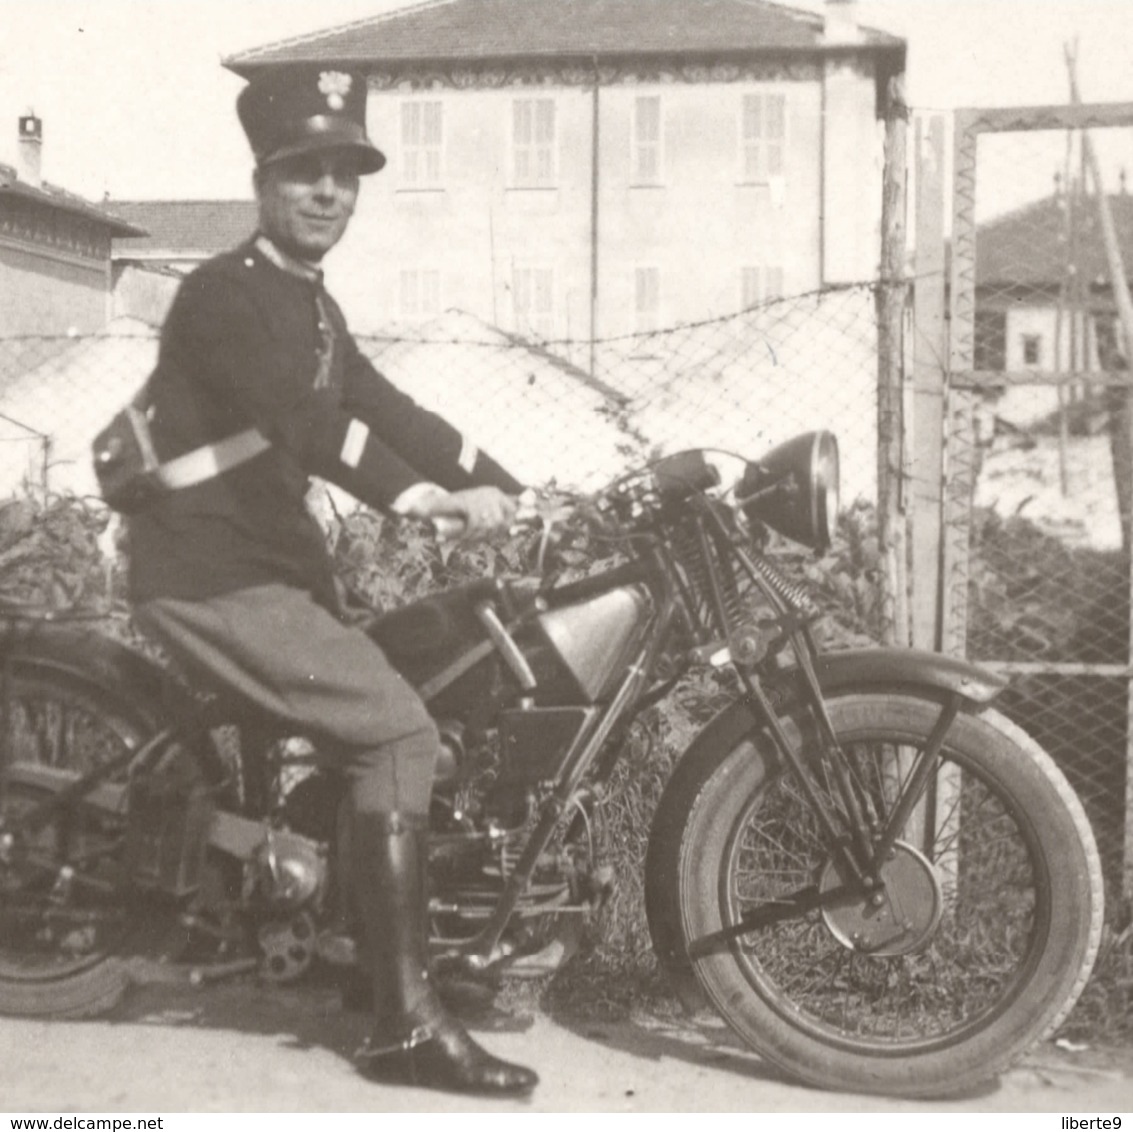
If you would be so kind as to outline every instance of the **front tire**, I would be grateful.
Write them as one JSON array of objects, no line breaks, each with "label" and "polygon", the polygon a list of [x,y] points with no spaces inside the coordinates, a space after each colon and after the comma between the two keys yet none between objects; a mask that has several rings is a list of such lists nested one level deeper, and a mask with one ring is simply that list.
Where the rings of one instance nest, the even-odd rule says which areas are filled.
[{"label": "front tire", "polygon": [[[909,930],[877,920],[868,900],[800,915],[716,946],[691,966],[711,1005],[747,1044],[788,1073],[821,1088],[902,1096],[938,1096],[962,1091],[998,1073],[1060,1024],[1085,986],[1100,941],[1103,907],[1100,863],[1085,813],[1054,762],[1032,739],[995,711],[959,716],[948,733],[932,806],[919,808],[904,831],[886,885],[886,912],[897,907]],[[678,928],[682,948],[739,921],[746,912],[812,886],[831,887],[841,880],[809,807],[765,736],[744,725],[742,708],[716,736],[725,740],[679,768],[660,806],[649,854],[650,923],[657,939]],[[942,710],[932,699],[897,692],[842,694],[827,701],[831,719],[862,794],[882,817],[891,805],[910,751],[922,746]],[[793,746],[808,753],[817,746],[803,717],[784,720]],[[673,960],[672,938],[661,951]],[[820,790],[829,783],[819,767]]]}]

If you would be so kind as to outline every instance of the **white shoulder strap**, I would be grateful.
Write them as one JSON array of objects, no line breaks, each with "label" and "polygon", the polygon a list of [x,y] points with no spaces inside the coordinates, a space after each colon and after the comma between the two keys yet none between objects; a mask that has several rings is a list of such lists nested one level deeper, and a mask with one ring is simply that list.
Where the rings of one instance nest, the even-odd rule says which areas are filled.
[{"label": "white shoulder strap", "polygon": [[190,487],[219,475],[253,458],[270,447],[270,441],[255,428],[251,428],[212,444],[200,447],[162,464],[158,470],[158,476],[165,487],[174,490]]}]

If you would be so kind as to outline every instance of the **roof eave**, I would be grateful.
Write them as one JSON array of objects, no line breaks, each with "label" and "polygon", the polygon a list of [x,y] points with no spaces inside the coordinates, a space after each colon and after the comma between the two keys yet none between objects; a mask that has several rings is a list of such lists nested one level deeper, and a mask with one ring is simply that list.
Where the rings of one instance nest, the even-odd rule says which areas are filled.
[{"label": "roof eave", "polygon": [[0,185],[0,194],[7,192],[42,206],[85,218],[104,227],[111,236],[148,236],[148,232],[102,211],[96,205],[57,197],[51,193],[20,182]]},{"label": "roof eave", "polygon": [[223,66],[246,79],[259,72],[273,68],[311,64],[342,67],[347,69],[412,68],[423,70],[455,65],[509,65],[554,62],[579,65],[620,64],[635,62],[659,62],[719,60],[741,60],[789,56],[794,57],[841,58],[863,55],[891,58],[898,70],[904,69],[908,44],[903,40],[895,39],[890,42],[806,45],[663,51],[571,52],[540,52],[419,56],[382,56],[370,54],[347,54],[306,58],[249,58],[236,55],[222,60]]}]

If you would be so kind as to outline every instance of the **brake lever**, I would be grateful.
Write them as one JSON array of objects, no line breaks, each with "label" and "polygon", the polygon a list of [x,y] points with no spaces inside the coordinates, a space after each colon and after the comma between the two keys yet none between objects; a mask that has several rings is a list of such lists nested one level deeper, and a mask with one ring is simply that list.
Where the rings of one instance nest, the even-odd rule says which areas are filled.
[{"label": "brake lever", "polygon": [[535,489],[527,488],[517,498],[517,509],[509,529],[509,535],[513,537],[525,533],[532,532],[546,525],[545,519],[540,506],[540,498],[538,493]]}]

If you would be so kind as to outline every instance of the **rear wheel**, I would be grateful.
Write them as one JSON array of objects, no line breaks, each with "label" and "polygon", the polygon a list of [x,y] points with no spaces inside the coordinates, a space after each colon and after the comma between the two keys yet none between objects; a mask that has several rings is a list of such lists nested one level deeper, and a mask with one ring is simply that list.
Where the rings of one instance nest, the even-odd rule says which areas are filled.
[{"label": "rear wheel", "polygon": [[[911,1096],[940,1095],[964,1089],[997,1073],[1060,1023],[1083,988],[1096,954],[1103,917],[1099,858],[1081,806],[1049,756],[1008,720],[991,711],[957,718],[946,738],[942,770],[881,868],[881,891],[855,890],[835,860],[797,783],[758,738],[737,739],[675,783],[675,794],[662,802],[661,843],[650,847],[655,876],[671,869],[671,901],[686,946],[736,924],[758,906],[765,912],[807,890],[847,892],[840,900],[705,948],[692,966],[710,1002],[740,1036],[762,1055],[810,1084],[832,1089]],[[912,760],[939,718],[939,703],[896,693],[843,695],[828,701],[831,717],[864,807],[884,825]],[[799,750],[816,747],[803,722],[790,719],[787,730]],[[833,797],[826,771],[816,768],[818,788]],[[674,806],[688,815],[675,834]]]},{"label": "rear wheel", "polygon": [[153,707],[124,687],[116,691],[56,664],[58,650],[33,640],[17,655],[7,657],[0,689],[0,1013],[54,1017],[83,1017],[106,1011],[119,1000],[129,983],[129,958],[148,950],[156,937],[167,932],[170,918],[132,896],[122,857],[126,828],[123,790],[125,766],[106,781],[102,796],[70,803],[30,829],[25,820],[67,784],[138,749],[158,730]]}]

